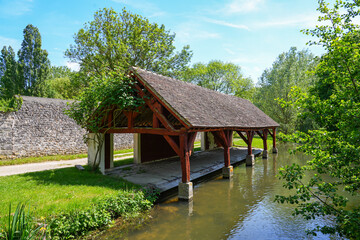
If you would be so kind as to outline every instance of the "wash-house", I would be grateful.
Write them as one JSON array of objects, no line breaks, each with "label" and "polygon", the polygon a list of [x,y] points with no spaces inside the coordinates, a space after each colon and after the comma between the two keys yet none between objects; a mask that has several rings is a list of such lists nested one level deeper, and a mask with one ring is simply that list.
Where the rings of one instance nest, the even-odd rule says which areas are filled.
[{"label": "wash-house", "polygon": [[[191,157],[194,143],[197,133],[201,133],[201,141],[202,151],[216,147],[222,147],[224,151],[224,159],[223,176],[231,179],[233,168],[230,164],[230,150],[234,131],[246,142],[248,149],[246,160],[246,165],[250,166],[254,165],[254,156],[252,152],[252,140],[256,133],[263,139],[263,157],[268,158],[268,148],[266,140],[268,135],[273,136],[273,152],[277,152],[276,145],[276,128],[280,125],[273,120],[249,101],[244,99],[210,90],[196,85],[160,75],[133,66],[130,70],[130,75],[134,80],[134,86],[139,97],[146,103],[135,111],[126,111],[119,109],[114,109],[107,114],[108,124],[105,134],[101,135],[105,143],[97,156],[100,163],[100,169],[104,173],[113,167],[113,134],[134,133],[134,162],[139,164],[175,156],[179,156],[181,164],[182,179],[178,186],[180,199],[191,199],[193,195],[193,188],[190,176]],[[89,149],[89,161],[94,161],[96,141],[88,143]]]}]

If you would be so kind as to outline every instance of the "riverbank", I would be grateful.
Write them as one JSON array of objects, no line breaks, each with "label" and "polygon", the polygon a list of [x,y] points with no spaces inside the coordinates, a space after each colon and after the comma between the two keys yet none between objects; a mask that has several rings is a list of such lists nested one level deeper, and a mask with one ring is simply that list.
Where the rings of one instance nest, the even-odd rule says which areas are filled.
[{"label": "riverbank", "polygon": [[[26,203],[31,208],[31,214],[36,220],[43,219],[48,224],[56,218],[60,218],[67,219],[67,224],[58,224],[62,228],[74,228],[71,223],[87,215],[92,222],[100,214],[104,217],[100,225],[99,221],[87,230],[84,229],[77,233],[82,233],[110,224],[114,216],[109,219],[109,214],[101,212],[97,206],[103,204],[105,196],[111,197],[105,201],[118,202],[113,199],[117,199],[120,203],[115,206],[124,206],[125,202],[132,199],[125,200],[116,196],[130,196],[142,190],[140,186],[126,181],[122,179],[115,179],[108,176],[104,176],[99,173],[88,171],[79,171],[72,167],[67,168],[22,174],[10,176],[0,177],[0,218],[1,227],[5,226],[9,210],[9,204],[12,204],[13,208],[20,202]],[[134,203],[137,209],[130,217],[134,217],[145,210],[141,206],[149,200],[151,201],[155,200],[154,195],[140,197]],[[130,164],[133,160],[129,154],[128,158],[114,162],[115,167],[125,163]],[[262,140],[254,138],[254,147],[262,147]],[[125,215],[130,212],[129,207],[120,207]],[[243,144],[240,139],[234,139],[234,145],[239,145]],[[200,150],[199,141],[195,146],[194,151]],[[112,206],[109,211],[113,213]],[[63,233],[66,230],[62,229]]]},{"label": "riverbank", "polygon": [[[40,172],[28,173],[19,175],[0,177],[0,222],[3,229],[7,220],[10,202],[14,212],[16,205],[20,202],[24,202],[30,207],[32,216],[39,221],[46,221],[46,224],[53,227],[52,231],[59,235],[66,234],[70,237],[85,233],[98,227],[109,224],[114,219],[121,217],[134,217],[146,210],[152,205],[141,192],[140,186],[133,184],[121,179],[115,179],[95,172],[87,171],[79,171],[74,168],[67,168]],[[89,226],[88,230],[79,223],[84,222]],[[57,222],[52,226],[51,222]],[[108,213],[104,212],[108,208]]]}]

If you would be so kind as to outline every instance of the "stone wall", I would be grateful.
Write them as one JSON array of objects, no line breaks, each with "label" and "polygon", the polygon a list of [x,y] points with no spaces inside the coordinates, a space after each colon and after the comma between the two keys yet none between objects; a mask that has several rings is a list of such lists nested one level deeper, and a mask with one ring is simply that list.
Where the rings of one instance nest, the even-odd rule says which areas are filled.
[{"label": "stone wall", "polygon": [[[65,100],[31,97],[23,97],[23,104],[20,110],[16,112],[6,113],[0,113],[0,158],[11,158],[29,156],[64,154],[70,154],[86,152],[87,148],[83,141],[83,137],[85,130],[80,128],[73,120],[63,113],[63,110],[67,105]],[[133,141],[133,134],[115,134],[114,139],[115,149],[132,147]]]}]

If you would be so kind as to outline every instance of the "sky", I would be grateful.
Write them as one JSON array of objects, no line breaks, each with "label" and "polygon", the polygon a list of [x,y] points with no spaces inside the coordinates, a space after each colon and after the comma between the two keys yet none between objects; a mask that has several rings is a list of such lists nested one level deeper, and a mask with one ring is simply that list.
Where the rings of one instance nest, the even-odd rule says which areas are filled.
[{"label": "sky", "polygon": [[0,47],[11,45],[17,53],[23,39],[23,30],[27,24],[31,24],[39,28],[42,38],[42,47],[48,51],[51,64],[57,66],[67,66],[75,70],[78,66],[65,58],[64,53],[74,41],[73,35],[80,30],[86,22],[93,20],[93,15],[97,10],[110,7],[119,12],[125,7],[129,11],[147,18],[152,22],[165,25],[166,29],[176,33],[175,42],[176,49],[180,51],[184,45],[189,45],[193,53],[191,64],[199,62],[206,63],[212,60],[218,60],[235,63],[241,67],[244,76],[252,78],[256,83],[265,69],[271,68],[278,55],[289,50],[293,45],[300,50],[307,49],[316,55],[320,55],[323,50],[319,47],[305,45],[312,38],[300,32],[301,29],[314,28],[317,23],[318,14],[316,10],[317,6],[317,0],[180,0],[71,0],[0,0]]}]

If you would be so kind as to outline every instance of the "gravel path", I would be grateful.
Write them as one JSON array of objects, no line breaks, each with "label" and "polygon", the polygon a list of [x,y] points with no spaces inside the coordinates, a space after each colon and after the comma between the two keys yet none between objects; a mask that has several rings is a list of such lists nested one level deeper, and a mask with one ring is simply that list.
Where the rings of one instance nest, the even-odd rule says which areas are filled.
[{"label": "gravel path", "polygon": [[[0,169],[0,176],[6,176],[26,173],[31,172],[35,172],[62,168],[73,167],[76,165],[86,165],[87,163],[87,158],[80,158],[82,159],[69,160],[53,161],[38,163],[23,164],[19,165],[1,166]],[[128,155],[121,157],[117,157],[126,154],[115,154],[116,158],[113,160],[119,160],[132,157],[132,155]]]}]

